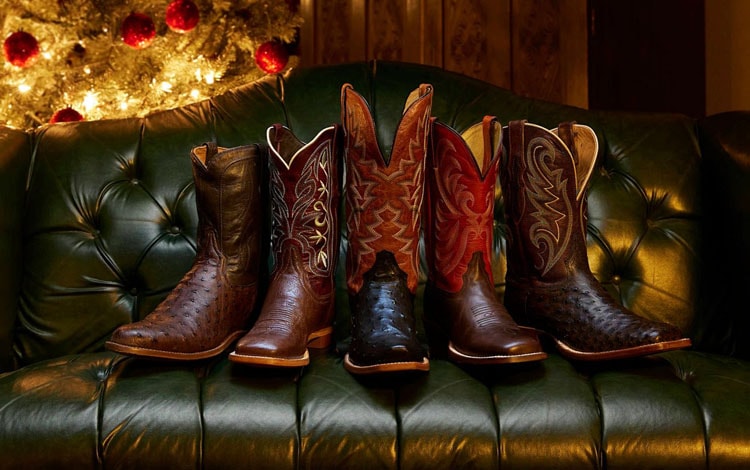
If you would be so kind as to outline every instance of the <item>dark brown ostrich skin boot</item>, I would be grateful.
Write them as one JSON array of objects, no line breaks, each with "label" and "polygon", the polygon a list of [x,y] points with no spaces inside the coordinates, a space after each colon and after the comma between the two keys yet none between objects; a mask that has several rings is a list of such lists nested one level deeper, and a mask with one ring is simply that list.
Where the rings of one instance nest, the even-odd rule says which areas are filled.
[{"label": "dark brown ostrich skin boot", "polygon": [[482,122],[471,127],[462,135],[438,121],[434,122],[431,135],[432,146],[427,158],[425,218],[424,230],[429,274],[424,296],[425,321],[432,344],[444,344],[447,336],[447,355],[454,362],[472,364],[498,364],[535,361],[546,358],[534,330],[519,327],[496,296],[491,265],[493,238],[495,190],[498,165],[502,151],[502,126],[493,116],[486,116]]},{"label": "dark brown ostrich skin boot", "polygon": [[368,374],[388,372],[430,370],[425,349],[417,339],[414,302],[419,276],[419,252],[418,248],[424,190],[424,166],[432,100],[432,86],[423,84],[409,95],[397,128],[390,156],[386,161],[377,140],[375,124],[367,102],[348,84],[344,84],[341,94],[342,121],[345,130],[346,200],[348,238],[347,267],[347,283],[352,321],[350,348],[344,359],[345,368],[352,374]]},{"label": "dark brown ostrich skin boot", "polygon": [[501,166],[501,182],[509,231],[505,303],[512,316],[521,324],[533,327],[552,336],[563,355],[576,360],[602,360],[627,358],[663,351],[688,347],[691,343],[676,327],[641,317],[618,304],[593,276],[589,268],[586,244],[586,189],[595,164],[598,147],[596,134],[587,126],[565,123],[552,131],[523,121],[513,121],[504,134],[506,157]]},{"label": "dark brown ostrich skin boot", "polygon": [[260,258],[262,217],[260,173],[264,159],[264,147],[251,145],[227,149],[207,144],[192,150],[191,154],[198,212],[198,251],[193,266],[158,307],[141,321],[119,327],[106,344],[107,349],[132,356],[180,360],[195,360],[213,357],[221,353],[247,330],[255,309],[261,262]]},{"label": "dark brown ostrich skin boot", "polygon": [[335,301],[334,275],[338,256],[340,232],[338,222],[339,190],[339,127],[333,126],[323,129],[310,143],[304,144],[295,137],[289,129],[278,124],[268,129],[270,187],[272,222],[271,240],[274,265],[269,286],[259,318],[249,333],[239,340],[229,359],[235,362],[261,366],[286,367],[299,367],[309,364],[309,348],[324,348],[329,346],[332,338]]}]

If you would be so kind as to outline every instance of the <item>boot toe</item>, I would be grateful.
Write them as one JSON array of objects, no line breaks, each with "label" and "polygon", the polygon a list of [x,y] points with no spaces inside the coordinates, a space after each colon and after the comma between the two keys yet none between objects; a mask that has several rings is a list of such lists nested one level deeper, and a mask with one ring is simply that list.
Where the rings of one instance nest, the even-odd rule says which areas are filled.
[{"label": "boot toe", "polygon": [[105,344],[105,348],[112,351],[128,355],[161,358],[172,358],[171,354],[180,349],[170,338],[168,334],[164,334],[158,335],[158,332],[145,328],[137,324],[129,324],[122,326],[113,332],[112,336]]},{"label": "boot toe", "polygon": [[281,348],[279,344],[267,338],[257,337],[244,339],[237,343],[235,350],[236,354],[251,356],[257,356],[274,357],[282,355],[288,355],[284,348]]},{"label": "boot toe", "polygon": [[508,363],[541,360],[547,357],[536,336],[520,333],[511,338],[506,336],[501,339],[478,341],[466,346],[458,345],[451,342],[449,348],[452,358],[458,362],[482,364],[487,363]]},{"label": "boot toe", "polygon": [[504,348],[508,355],[517,356],[538,353],[542,352],[542,347],[537,338],[533,336],[519,335],[515,341],[511,341],[505,344],[505,348]]},{"label": "boot toe", "polygon": [[133,324],[127,324],[116,329],[111,336],[109,343],[113,343],[125,346],[134,347],[139,347],[144,348],[155,342],[155,338],[147,332]]},{"label": "boot toe", "polygon": [[304,366],[309,363],[309,355],[304,341],[297,340],[293,337],[274,335],[272,331],[251,331],[236,344],[234,352],[230,354],[229,359],[234,362],[263,366],[295,367]]}]

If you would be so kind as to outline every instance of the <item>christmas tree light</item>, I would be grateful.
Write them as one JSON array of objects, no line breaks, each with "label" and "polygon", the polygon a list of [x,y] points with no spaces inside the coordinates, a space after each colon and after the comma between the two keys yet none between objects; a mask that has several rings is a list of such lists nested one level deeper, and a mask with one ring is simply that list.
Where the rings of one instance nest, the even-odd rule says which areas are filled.
[{"label": "christmas tree light", "polygon": [[[26,128],[50,122],[143,116],[157,110],[173,108],[203,99],[295,64],[297,58],[289,56],[288,48],[302,19],[285,0],[78,0],[13,0],[0,11],[3,44],[4,63],[0,71],[0,124]],[[263,61],[256,57],[257,50],[263,51]]]}]

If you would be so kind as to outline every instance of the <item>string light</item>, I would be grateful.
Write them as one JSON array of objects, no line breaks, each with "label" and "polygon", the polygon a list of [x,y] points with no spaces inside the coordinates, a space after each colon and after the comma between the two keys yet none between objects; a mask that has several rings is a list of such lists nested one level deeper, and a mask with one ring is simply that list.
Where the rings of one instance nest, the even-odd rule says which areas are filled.
[{"label": "string light", "polygon": [[88,91],[84,97],[83,102],[83,107],[86,111],[90,111],[96,108],[99,103],[97,93],[93,91]]}]

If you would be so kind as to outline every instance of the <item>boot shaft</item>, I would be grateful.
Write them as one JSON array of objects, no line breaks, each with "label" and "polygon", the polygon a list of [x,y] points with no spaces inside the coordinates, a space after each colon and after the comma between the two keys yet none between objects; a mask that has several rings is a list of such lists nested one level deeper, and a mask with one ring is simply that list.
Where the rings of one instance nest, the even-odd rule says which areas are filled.
[{"label": "boot shaft", "polygon": [[248,285],[257,282],[263,219],[262,210],[261,171],[265,148],[257,145],[248,145],[229,149],[218,147],[214,142],[194,149],[191,153],[196,194],[196,203],[198,214],[198,256],[205,256],[212,245],[224,262],[227,279],[234,285]]},{"label": "boot shaft", "polygon": [[507,152],[502,164],[501,181],[505,202],[506,220],[509,228],[508,247],[508,279],[534,278],[549,281],[560,280],[582,270],[589,271],[586,247],[586,188],[594,166],[598,148],[595,135],[590,128],[566,122],[556,129],[550,130],[522,121],[513,121],[505,131],[504,144]]},{"label": "boot shaft", "polygon": [[272,222],[271,243],[275,270],[283,265],[291,250],[296,250],[303,267],[312,278],[332,280],[338,256],[339,227],[338,222],[339,188],[339,127],[335,125],[322,130],[313,140],[306,144],[297,139],[288,128],[277,124],[266,130],[269,147],[269,170]]},{"label": "boot shaft", "polygon": [[502,150],[502,126],[493,116],[486,116],[482,122],[471,127],[461,135],[449,127],[439,122],[432,124],[431,147],[427,157],[425,241],[430,280],[441,290],[454,293],[461,289],[464,275],[474,254],[479,253],[482,258],[484,270],[492,284],[491,256],[494,224],[494,200],[498,166]]},{"label": "boot shaft", "polygon": [[363,285],[363,274],[373,267],[378,252],[387,251],[394,256],[399,267],[407,276],[407,286],[412,293],[416,292],[419,275],[419,253],[418,246],[424,190],[424,165],[429,128],[432,99],[432,86],[423,84],[409,96],[396,131],[390,155],[386,161],[378,143],[374,121],[366,101],[348,84],[344,84],[341,96],[342,120],[345,129],[347,226],[349,241],[347,260],[347,282],[350,293],[357,293]]}]

